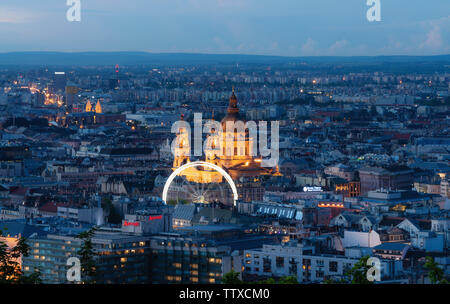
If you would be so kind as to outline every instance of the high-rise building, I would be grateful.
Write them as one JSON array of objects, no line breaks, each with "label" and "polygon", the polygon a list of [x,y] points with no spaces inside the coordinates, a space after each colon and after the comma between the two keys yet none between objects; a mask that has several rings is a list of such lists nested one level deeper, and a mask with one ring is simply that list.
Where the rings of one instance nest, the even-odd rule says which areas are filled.
[{"label": "high-rise building", "polygon": [[243,234],[241,228],[231,225],[199,225],[201,226],[186,227],[182,228],[182,233],[163,234],[152,237],[150,242],[151,250],[151,279],[152,283],[193,283],[208,284],[221,283],[223,275],[233,270],[237,272],[242,272],[243,249],[258,248],[267,243],[272,244],[276,242],[276,237],[252,234],[248,235]]},{"label": "high-rise building", "polygon": [[65,88],[66,98],[66,105],[71,106],[74,104],[76,104],[78,101],[77,95],[78,93],[78,87],[74,84],[69,83]]},{"label": "high-rise building", "polygon": [[[149,236],[135,236],[118,232],[98,232],[93,236],[92,241],[94,249],[97,255],[94,258],[97,274],[93,280],[97,283],[103,284],[122,283],[149,283]],[[55,284],[78,283],[67,281],[67,273],[72,264],[67,265],[69,257],[78,257],[77,253],[80,249],[82,245],[82,240],[73,235],[65,234],[49,234],[44,237],[37,237],[29,236],[28,243],[30,247],[30,253],[28,257],[23,257],[22,268],[24,272],[28,275],[39,269],[42,283]],[[82,273],[81,282],[85,279]]]},{"label": "high-rise building", "polygon": [[54,75],[54,86],[55,92],[59,91],[64,92],[67,80],[65,72],[55,72]]}]

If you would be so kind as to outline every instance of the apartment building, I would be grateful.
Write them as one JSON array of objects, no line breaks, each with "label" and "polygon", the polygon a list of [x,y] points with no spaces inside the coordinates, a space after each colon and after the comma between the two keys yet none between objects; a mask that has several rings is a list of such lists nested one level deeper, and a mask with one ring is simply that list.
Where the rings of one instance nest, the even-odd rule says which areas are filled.
[{"label": "apartment building", "polygon": [[[365,250],[362,247],[357,250],[346,250],[346,255],[341,255],[323,254],[316,252],[315,247],[301,244],[297,241],[291,241],[278,245],[263,245],[261,249],[244,250],[244,277],[250,280],[272,277],[295,276],[300,283],[313,282],[320,282],[329,278],[338,279],[344,277],[346,271],[350,269],[359,261],[362,256],[371,254],[371,250]],[[401,261],[389,260],[381,260],[381,279],[393,278],[400,274],[402,268]]]}]

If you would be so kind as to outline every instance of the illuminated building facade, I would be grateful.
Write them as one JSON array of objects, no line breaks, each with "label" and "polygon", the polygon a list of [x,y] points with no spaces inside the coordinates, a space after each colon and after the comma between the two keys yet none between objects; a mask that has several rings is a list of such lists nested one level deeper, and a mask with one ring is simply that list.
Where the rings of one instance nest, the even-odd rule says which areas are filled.
[{"label": "illuminated building facade", "polygon": [[[285,276],[292,276],[296,277],[299,283],[314,282],[321,282],[328,279],[340,279],[345,277],[345,273],[358,263],[362,255],[358,248],[353,252],[349,252],[344,255],[337,255],[317,253],[314,246],[304,245],[294,240],[278,245],[264,245],[261,249],[249,250],[244,250],[244,276],[248,279],[259,280],[272,277],[279,278]],[[382,279],[392,279],[400,275],[402,270],[402,261],[398,261],[387,259],[381,259],[380,271]]]},{"label": "illuminated building facade", "polygon": [[89,112],[102,113],[102,107],[100,101],[101,100],[98,100],[95,106],[95,108],[94,109],[90,101],[91,100],[88,100],[85,107],[85,112]]},{"label": "illuminated building facade", "polygon": [[158,236],[152,238],[151,243],[152,252],[151,265],[151,281],[156,284],[167,283],[202,283],[207,284],[216,283],[220,283],[224,273],[231,270],[230,263],[227,265],[226,261],[232,258],[229,246],[216,246],[212,244],[205,239],[195,239],[184,237],[172,237]]},{"label": "illuminated building facade", "polygon": [[242,258],[243,249],[258,248],[267,243],[273,244],[277,242],[277,238],[265,235],[255,235],[253,232],[248,235],[239,227],[231,225],[198,225],[200,226],[187,227],[183,228],[183,234],[179,233],[172,233],[169,235],[160,235],[152,237],[150,245],[151,249],[151,281],[155,284],[167,283],[188,284],[214,284],[221,283],[223,275],[233,270],[240,273],[243,269]]},{"label": "illuminated building facade", "polygon": [[[235,123],[239,121],[245,123],[240,115],[236,96],[233,92],[230,98],[226,116],[221,120],[221,130],[216,130],[212,126],[211,133],[206,140],[206,147],[204,151],[204,157],[205,161],[216,165],[228,172],[238,185],[239,189],[239,197],[245,201],[258,200],[262,200],[263,190],[260,186],[259,179],[253,185],[249,185],[248,180],[263,175],[268,175],[272,174],[279,175],[278,171],[271,168],[265,168],[261,166],[261,158],[254,156],[253,146],[255,138],[251,137],[247,129],[238,130]],[[190,155],[191,149],[189,133],[185,128],[179,128],[177,135],[177,143],[174,150],[173,171],[190,161]],[[180,173],[187,181],[198,183],[223,183],[223,176],[218,172],[212,169],[200,167],[193,167],[185,170]],[[247,180],[239,185],[240,178],[244,178]],[[219,194],[214,189],[211,193]],[[229,201],[226,197],[224,201]]]},{"label": "illuminated building facade", "polygon": [[[92,240],[95,252],[98,254],[95,258],[96,267],[98,276],[93,280],[97,283],[103,284],[124,283],[145,283],[149,282],[149,256],[148,252],[149,244],[149,237],[141,236],[134,236],[118,233],[96,233]],[[67,271],[70,266],[67,266],[67,259],[71,257],[76,257],[82,241],[74,236],[64,235],[48,235],[45,237],[30,237],[27,242],[30,246],[30,253],[28,257],[23,257],[22,270],[28,275],[38,269],[43,283],[52,284],[56,284],[77,283],[67,281]]]},{"label": "illuminated building facade", "polygon": [[[235,121],[243,121],[240,115],[234,90],[229,100],[229,104],[226,116],[221,121],[222,130],[216,130],[212,127],[211,134],[207,139],[207,148],[204,152],[206,161],[214,164],[225,169],[235,181],[243,176],[259,176],[263,174],[271,174],[273,170],[265,168],[261,166],[261,158],[254,157],[252,152],[254,138],[250,137],[246,130],[231,129],[229,125],[234,126]],[[190,161],[189,155],[191,150],[188,132],[185,128],[180,128],[176,138],[178,144],[175,148],[175,156],[173,166],[173,170]],[[187,178],[187,180],[201,183],[218,182],[222,182],[222,177],[219,173],[212,170],[200,170],[196,168],[190,168],[180,173]]]},{"label": "illuminated building facade", "polygon": [[356,197],[360,195],[361,193],[361,189],[360,182],[356,181],[352,181],[347,183],[341,184],[336,184],[335,187],[335,192],[341,194],[345,197]]}]

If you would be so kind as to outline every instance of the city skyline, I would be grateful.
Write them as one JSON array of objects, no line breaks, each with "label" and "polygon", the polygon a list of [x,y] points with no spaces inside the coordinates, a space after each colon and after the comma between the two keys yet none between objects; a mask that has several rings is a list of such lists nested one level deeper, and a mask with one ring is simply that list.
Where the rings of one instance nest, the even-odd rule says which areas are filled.
[{"label": "city skyline", "polygon": [[[277,299],[280,294],[298,296],[305,289],[320,296],[312,287],[318,286],[336,297],[331,285],[408,284],[448,284],[450,280],[450,22],[449,0],[432,0],[426,3],[416,0],[283,0],[278,2],[266,0],[4,0],[0,2],[0,238],[0,284],[90,285],[145,285],[145,292],[124,291],[123,296],[154,295],[147,287],[158,284],[156,294],[169,303],[192,300],[212,302],[237,299]],[[275,293],[281,284],[292,286]]]}]

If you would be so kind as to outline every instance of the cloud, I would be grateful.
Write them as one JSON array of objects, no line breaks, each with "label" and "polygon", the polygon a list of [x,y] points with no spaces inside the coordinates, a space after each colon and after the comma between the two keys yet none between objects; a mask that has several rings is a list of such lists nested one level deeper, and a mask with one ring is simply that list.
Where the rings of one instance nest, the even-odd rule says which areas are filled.
[{"label": "cloud", "polygon": [[434,50],[438,49],[443,45],[443,41],[440,27],[436,25],[434,25],[430,31],[426,34],[426,38],[424,42],[419,46],[422,48],[426,48]]},{"label": "cloud", "polygon": [[348,41],[346,40],[338,40],[329,47],[328,52],[331,55],[337,55],[341,50],[342,52],[347,45],[348,45]]},{"label": "cloud", "polygon": [[449,30],[450,26],[450,16],[442,18],[433,20],[426,21],[421,25],[428,29],[422,39],[419,45],[419,49],[435,52],[447,52],[450,48],[450,43],[449,39],[450,34]]},{"label": "cloud", "polygon": [[302,55],[316,55],[317,51],[316,50],[317,46],[317,42],[312,39],[313,38],[308,38],[306,42],[301,46]]}]

